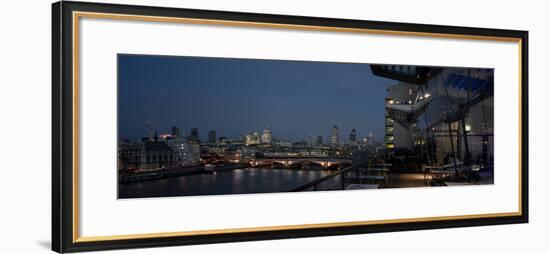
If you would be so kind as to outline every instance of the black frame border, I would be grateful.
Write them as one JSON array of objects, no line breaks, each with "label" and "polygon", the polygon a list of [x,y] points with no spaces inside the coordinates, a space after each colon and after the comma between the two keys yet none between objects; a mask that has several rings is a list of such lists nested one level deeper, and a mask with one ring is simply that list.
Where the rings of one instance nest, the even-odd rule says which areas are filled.
[{"label": "black frame border", "polygon": [[[477,226],[523,223],[528,223],[528,35],[526,31],[464,27],[373,21],[247,13],[143,6],[62,1],[52,4],[52,191],[52,250],[60,253],[68,252],[114,249],[168,246],[262,240],[372,233]],[[75,11],[187,18],[271,23],[366,29],[475,36],[483,36],[521,39],[521,190],[521,215],[484,218],[475,218],[382,224],[320,228],[279,230],[255,232],[149,238],[87,242],[73,242],[73,207],[72,138],[73,134],[72,89],[72,58],[73,54],[72,41],[73,32],[72,15]]]}]

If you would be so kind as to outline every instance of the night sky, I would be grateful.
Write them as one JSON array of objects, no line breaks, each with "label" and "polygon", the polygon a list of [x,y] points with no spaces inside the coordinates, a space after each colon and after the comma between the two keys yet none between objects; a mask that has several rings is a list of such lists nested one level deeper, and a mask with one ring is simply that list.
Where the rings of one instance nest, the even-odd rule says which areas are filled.
[{"label": "night sky", "polygon": [[339,126],[341,139],[346,140],[352,128],[356,129],[359,137],[364,137],[370,132],[374,132],[376,140],[382,141],[384,132],[384,99],[387,93],[386,88],[397,82],[373,75],[368,64],[222,58],[155,56],[120,54],[118,58],[119,89],[118,94],[118,129],[120,138],[136,139],[149,136],[145,123],[152,121],[158,133],[169,133],[172,126],[178,126],[185,135],[189,135],[191,128],[198,127],[201,140],[207,140],[208,130],[216,130],[218,137],[223,136],[233,138],[255,131],[261,132],[267,126],[271,129],[275,138],[285,138],[295,140],[309,139],[313,136],[323,135],[326,144],[333,125]]}]

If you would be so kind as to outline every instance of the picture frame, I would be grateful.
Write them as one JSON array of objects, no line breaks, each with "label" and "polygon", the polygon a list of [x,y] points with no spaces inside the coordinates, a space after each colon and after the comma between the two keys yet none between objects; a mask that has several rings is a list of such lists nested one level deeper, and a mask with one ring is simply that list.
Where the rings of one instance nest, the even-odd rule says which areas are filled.
[{"label": "picture frame", "polygon": [[[247,13],[158,7],[61,1],[52,5],[52,250],[60,253],[80,251],[150,247],[278,239],[307,237],[404,231],[414,230],[524,223],[528,223],[528,32],[524,31],[373,21]],[[519,103],[515,105],[519,118],[510,120],[517,123],[517,158],[518,166],[508,165],[516,174],[518,196],[508,197],[518,201],[517,211],[496,213],[449,215],[357,221],[305,223],[237,228],[227,228],[105,235],[83,236],[81,232],[81,208],[85,206],[89,215],[90,208],[84,204],[80,193],[83,174],[79,170],[81,154],[87,150],[79,150],[81,135],[90,129],[79,129],[81,122],[79,98],[87,90],[82,90],[79,83],[85,65],[80,66],[82,53],[79,48],[82,34],[80,21],[84,18],[97,19],[104,22],[121,21],[170,24],[188,24],[212,26],[253,28],[254,32],[269,29],[335,34],[345,33],[373,35],[400,38],[434,38],[446,41],[463,40],[478,42],[501,42],[516,45],[519,50],[517,57],[518,75],[516,95]]]}]

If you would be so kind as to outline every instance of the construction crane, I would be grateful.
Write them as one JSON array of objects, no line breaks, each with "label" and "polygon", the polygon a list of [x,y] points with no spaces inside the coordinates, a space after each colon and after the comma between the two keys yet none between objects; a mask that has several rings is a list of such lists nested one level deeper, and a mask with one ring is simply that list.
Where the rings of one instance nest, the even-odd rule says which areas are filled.
[{"label": "construction crane", "polygon": [[156,106],[152,113],[151,119],[146,122],[145,125],[145,126],[149,133],[149,138],[152,139],[154,138],[155,128],[155,119],[161,104],[164,90],[164,88],[162,88],[159,93],[159,95]]}]

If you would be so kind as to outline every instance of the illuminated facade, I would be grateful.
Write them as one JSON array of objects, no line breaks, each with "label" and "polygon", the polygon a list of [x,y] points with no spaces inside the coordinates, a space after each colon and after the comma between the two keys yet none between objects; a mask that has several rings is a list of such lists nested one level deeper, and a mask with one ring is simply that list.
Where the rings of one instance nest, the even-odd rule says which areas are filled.
[{"label": "illuminated facade", "polygon": [[271,130],[267,127],[266,127],[263,132],[261,138],[261,143],[265,145],[271,145],[272,143],[272,134]]},{"label": "illuminated facade", "polygon": [[[384,141],[385,143],[386,149],[390,150],[394,148],[395,147],[394,140],[395,139],[394,134],[394,121],[390,116],[388,112],[386,110],[385,115],[385,137]],[[386,99],[386,104],[388,104],[388,102],[392,99]]]},{"label": "illuminated facade", "polygon": [[386,99],[385,124],[385,140],[386,148],[390,150],[397,148],[413,149],[413,136],[415,125],[415,120],[409,120],[406,115],[401,116],[399,115],[400,111],[393,110],[394,107],[411,107],[415,102],[418,91],[418,86],[416,85],[401,82],[392,86],[387,89],[388,95]]},{"label": "illuminated facade", "polygon": [[421,159],[431,164],[455,164],[463,162],[467,164],[477,164],[492,170],[493,152],[493,122],[494,114],[493,103],[494,69],[417,67],[386,65],[370,66],[374,74],[400,81],[400,83],[389,88],[386,100],[385,141],[386,147],[390,152],[399,147],[410,149]]},{"label": "illuminated facade", "polygon": [[242,148],[237,150],[236,153],[236,158],[239,162],[244,163],[249,162],[255,159],[256,157],[256,151],[254,148],[250,148],[244,147]]},{"label": "illuminated facade", "polygon": [[245,144],[248,145],[259,145],[261,142],[258,132],[252,132],[254,133],[245,135]]},{"label": "illuminated facade", "polygon": [[[175,138],[171,138],[166,140],[166,142],[172,149],[175,153],[177,165],[180,166],[189,166],[198,165],[200,158],[200,150],[197,154],[196,148],[198,143],[192,141],[188,141],[186,138],[180,137]],[[196,150],[193,150],[193,145]]]}]

